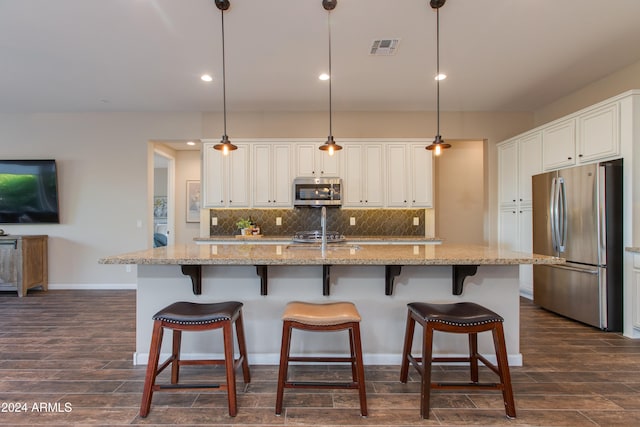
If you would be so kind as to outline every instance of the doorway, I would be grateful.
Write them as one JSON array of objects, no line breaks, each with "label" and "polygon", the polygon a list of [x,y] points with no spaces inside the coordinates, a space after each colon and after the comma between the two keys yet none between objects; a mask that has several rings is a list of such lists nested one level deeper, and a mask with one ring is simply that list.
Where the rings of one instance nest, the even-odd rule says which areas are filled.
[{"label": "doorway", "polygon": [[175,193],[174,188],[175,184],[175,158],[172,156],[159,150],[154,149],[153,188],[153,247],[157,247],[171,245],[175,244],[175,208]]}]

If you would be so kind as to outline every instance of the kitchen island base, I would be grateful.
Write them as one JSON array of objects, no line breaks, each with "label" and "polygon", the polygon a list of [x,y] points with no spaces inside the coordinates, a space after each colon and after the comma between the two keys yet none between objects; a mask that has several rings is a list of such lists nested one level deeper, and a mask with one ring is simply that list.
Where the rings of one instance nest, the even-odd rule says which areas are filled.
[{"label": "kitchen island base", "polygon": [[[256,273],[256,267],[248,265],[202,265],[202,294],[194,295],[190,278],[184,275],[180,265],[140,264],[138,268],[136,352],[134,356],[134,364],[147,364],[153,322],[151,317],[160,309],[174,302],[187,301],[203,303],[236,300],[244,303],[245,332],[250,364],[278,365],[279,361],[282,326],[281,314],[289,301],[323,302],[338,301],[353,301],[362,317],[361,328],[365,365],[400,365],[406,317],[407,303],[418,301],[440,303],[469,301],[478,303],[500,314],[505,320],[504,325],[509,364],[513,366],[522,366],[522,358],[519,348],[519,266],[510,264],[478,266],[476,274],[466,278],[462,295],[452,295],[452,265],[405,265],[396,278],[393,295],[385,295],[385,266],[371,265],[333,265],[331,272],[330,295],[323,297],[323,265],[269,265],[269,295],[260,295],[261,279]],[[292,354],[309,355],[325,355],[342,354],[344,350],[344,336],[297,331],[302,334],[313,335],[297,341],[300,345],[292,347]],[[217,331],[183,335],[183,357],[197,359],[220,356],[223,352],[220,338],[213,336]],[[468,351],[467,337],[463,335],[436,334],[434,341],[434,356],[465,356]],[[479,334],[479,351],[490,360],[496,361],[491,334]],[[420,348],[422,338],[416,337],[413,348]],[[170,352],[168,343],[162,350],[163,355]]]}]

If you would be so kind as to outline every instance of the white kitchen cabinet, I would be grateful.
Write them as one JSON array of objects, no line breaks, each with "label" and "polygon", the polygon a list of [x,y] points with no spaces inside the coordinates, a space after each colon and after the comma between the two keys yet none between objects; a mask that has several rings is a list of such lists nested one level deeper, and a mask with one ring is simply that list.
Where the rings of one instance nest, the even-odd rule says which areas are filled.
[{"label": "white kitchen cabinet", "polygon": [[[531,254],[533,251],[533,235],[532,212],[532,206],[522,207],[518,210],[518,251]],[[523,295],[531,299],[533,298],[533,266],[529,264],[529,265],[519,265],[520,275],[520,290]]]},{"label": "white kitchen cabinet", "polygon": [[367,143],[355,144],[349,143],[344,146],[343,151],[345,155],[344,174],[344,198],[343,207],[382,207],[384,204],[384,179],[383,144],[365,144]]},{"label": "white kitchen cabinet", "polygon": [[250,173],[249,162],[250,148],[249,144],[233,143],[239,148],[225,156],[219,151],[212,149],[217,142],[203,142],[202,149],[202,206],[206,208],[227,207],[249,207],[249,181]]},{"label": "white kitchen cabinet", "polygon": [[519,196],[518,193],[518,180],[519,174],[518,167],[519,163],[518,158],[518,141],[514,140],[498,146],[499,203],[501,207],[515,205]]},{"label": "white kitchen cabinet", "polygon": [[433,208],[433,160],[432,151],[426,150],[424,142],[419,144],[409,144],[410,162],[409,160],[411,173],[409,183],[409,187],[411,199],[411,206],[416,207]]},{"label": "white kitchen cabinet", "polygon": [[340,151],[335,152],[334,155],[330,155],[326,152],[318,148],[324,143],[320,142],[315,143],[295,143],[295,177],[340,177],[340,162],[342,155]]},{"label": "white kitchen cabinet", "polygon": [[509,207],[501,208],[499,212],[499,244],[500,248],[508,250],[515,250],[519,247],[518,234],[518,217],[516,207]]},{"label": "white kitchen cabinet", "polygon": [[531,177],[542,172],[541,146],[542,142],[540,132],[534,132],[498,145],[499,202],[501,207],[512,206],[523,206],[530,205],[532,200]]},{"label": "white kitchen cabinet", "polygon": [[535,132],[518,139],[518,192],[517,196],[520,206],[529,205],[532,203],[532,184],[531,177],[542,172],[542,136],[541,132]]},{"label": "white kitchen cabinet", "polygon": [[[499,246],[503,249],[527,253],[532,253],[532,210],[531,206],[521,207],[514,206],[500,209],[499,214],[499,233],[500,237]],[[523,296],[531,299],[533,296],[533,270],[531,265],[521,265],[519,269],[520,271],[520,291]]]},{"label": "white kitchen cabinet", "polygon": [[258,143],[252,145],[252,159],[253,183],[252,190],[253,192],[252,205],[256,207],[288,207],[292,206],[291,144],[285,143]]},{"label": "white kitchen cabinet", "polygon": [[406,207],[410,205],[409,192],[409,184],[411,180],[410,173],[409,162],[407,154],[407,145],[402,143],[395,143],[393,144],[387,144],[386,149],[387,178],[386,183],[386,206],[391,207]]},{"label": "white kitchen cabinet", "polygon": [[550,126],[542,129],[543,170],[552,170],[576,164],[576,157],[575,118],[561,121]]},{"label": "white kitchen cabinet", "polygon": [[[536,131],[513,139],[498,145],[499,197],[500,205],[498,231],[498,237],[500,246],[506,249],[530,253],[532,252],[532,205],[531,176],[542,172],[542,132]],[[520,290],[523,296],[532,298],[533,292],[533,269],[526,265],[520,267]]]},{"label": "white kitchen cabinet", "polygon": [[577,118],[578,162],[585,163],[608,158],[618,157],[620,153],[620,141],[619,130],[620,124],[618,103],[616,102],[580,115]]}]

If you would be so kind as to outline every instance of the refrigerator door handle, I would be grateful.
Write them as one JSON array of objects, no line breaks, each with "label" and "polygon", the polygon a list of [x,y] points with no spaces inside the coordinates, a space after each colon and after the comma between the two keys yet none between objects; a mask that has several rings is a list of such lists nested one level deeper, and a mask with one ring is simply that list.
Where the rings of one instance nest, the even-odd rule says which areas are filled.
[{"label": "refrigerator door handle", "polygon": [[554,177],[551,182],[550,194],[549,211],[550,209],[549,216],[550,222],[552,247],[554,252],[558,252],[557,226],[557,221],[556,188],[556,178]]},{"label": "refrigerator door handle", "polygon": [[561,212],[558,218],[559,225],[558,230],[558,246],[559,252],[564,252],[566,248],[567,232],[567,216],[568,214],[567,209],[566,188],[564,179],[561,176],[558,180],[558,189],[557,194],[558,202],[557,202],[560,206],[558,210]]},{"label": "refrigerator door handle", "polygon": [[563,264],[557,264],[552,266],[552,268],[562,269],[572,271],[574,271],[587,274],[595,275],[599,274],[599,270],[597,268],[595,269],[587,269],[575,267],[569,265]]}]

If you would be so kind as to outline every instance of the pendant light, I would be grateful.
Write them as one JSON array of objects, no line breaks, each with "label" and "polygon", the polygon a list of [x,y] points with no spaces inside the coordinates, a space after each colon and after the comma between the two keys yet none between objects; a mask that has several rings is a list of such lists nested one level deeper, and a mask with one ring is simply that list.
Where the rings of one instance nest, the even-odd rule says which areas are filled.
[{"label": "pendant light", "polygon": [[330,12],[337,6],[337,0],[322,0],[322,6],[328,13],[328,34],[329,56],[328,54],[329,62],[329,131],[329,135],[326,142],[318,148],[321,150],[328,152],[329,155],[333,155],[335,151],[341,150],[343,147],[335,143],[332,133],[332,77],[333,79],[331,68],[331,35]]},{"label": "pendant light", "polygon": [[444,142],[440,134],[440,93],[439,84],[443,77],[440,73],[439,66],[439,9],[445,4],[446,0],[430,0],[430,6],[436,10],[437,26],[436,45],[437,43],[437,58],[436,62],[437,68],[436,73],[437,95],[437,133],[434,140],[430,145],[425,148],[428,150],[433,150],[436,156],[440,155],[442,149],[446,149],[451,147],[451,145]]},{"label": "pendant light", "polygon": [[226,80],[225,57],[225,48],[224,25],[224,11],[230,7],[230,0],[214,0],[217,8],[221,11],[221,21],[222,43],[222,53],[223,99],[223,115],[224,131],[220,143],[214,145],[213,149],[223,152],[223,155],[227,155],[231,151],[236,150],[237,146],[233,145],[230,141],[227,135],[226,122]]}]

